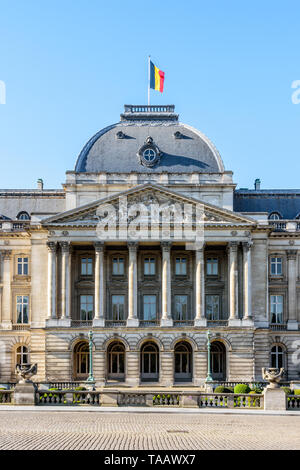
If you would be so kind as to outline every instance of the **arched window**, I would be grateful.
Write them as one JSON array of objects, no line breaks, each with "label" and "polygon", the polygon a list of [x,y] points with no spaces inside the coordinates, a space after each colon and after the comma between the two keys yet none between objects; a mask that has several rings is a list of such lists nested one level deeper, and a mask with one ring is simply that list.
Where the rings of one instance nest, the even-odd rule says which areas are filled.
[{"label": "arched window", "polygon": [[18,347],[16,351],[16,364],[23,366],[29,365],[30,364],[29,357],[29,352],[27,347],[23,345],[22,345]]},{"label": "arched window", "polygon": [[214,341],[211,345],[211,370],[212,376],[214,380],[225,380],[226,378],[226,350],[224,344],[219,341]]},{"label": "arched window", "polygon": [[158,381],[159,377],[159,352],[158,348],[156,344],[151,342],[147,342],[149,343],[144,344],[141,350],[140,370],[141,374],[141,381]]},{"label": "arched window", "polygon": [[20,220],[30,220],[30,217],[28,213],[24,211],[22,211],[17,215],[17,219]]},{"label": "arched window", "polygon": [[89,347],[88,343],[85,341],[77,344],[74,349],[74,377],[77,379],[85,379],[88,377],[89,371]]},{"label": "arched window", "polygon": [[108,379],[123,381],[125,380],[125,349],[124,345],[120,342],[115,342],[110,344],[108,348]]},{"label": "arched window", "polygon": [[192,349],[189,343],[185,342],[181,342],[177,343],[174,349],[174,364],[175,362],[174,371],[174,380],[178,382],[192,381]]},{"label": "arched window", "polygon": [[269,214],[269,220],[279,220],[281,219],[281,215],[277,212],[273,212]]},{"label": "arched window", "polygon": [[285,352],[284,351],[283,347],[279,345],[274,345],[271,349],[271,356],[270,361],[272,369],[273,368],[280,368],[284,367]]}]

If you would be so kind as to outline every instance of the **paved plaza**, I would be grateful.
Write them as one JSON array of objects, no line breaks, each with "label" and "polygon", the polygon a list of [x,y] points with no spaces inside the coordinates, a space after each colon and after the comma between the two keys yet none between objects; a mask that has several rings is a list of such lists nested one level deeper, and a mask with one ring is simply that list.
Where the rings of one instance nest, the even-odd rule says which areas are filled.
[{"label": "paved plaza", "polygon": [[39,450],[43,449],[48,450],[155,450],[252,449],[300,449],[300,416],[250,415],[211,413],[135,413],[107,412],[99,413],[91,411],[69,412],[43,409],[43,411],[0,411],[0,450],[20,449]]}]

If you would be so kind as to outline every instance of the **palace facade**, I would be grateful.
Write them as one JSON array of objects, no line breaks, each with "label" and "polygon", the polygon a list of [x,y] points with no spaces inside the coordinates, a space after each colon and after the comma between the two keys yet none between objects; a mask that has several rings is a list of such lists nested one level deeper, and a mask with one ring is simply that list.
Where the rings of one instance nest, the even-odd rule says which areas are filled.
[{"label": "palace facade", "polygon": [[180,122],[173,106],[137,106],[127,105],[118,123],[101,130],[85,145],[77,160],[74,171],[67,171],[63,189],[45,189],[40,179],[35,190],[0,190],[0,236],[1,266],[0,291],[0,382],[15,381],[15,364],[38,363],[37,381],[61,381],[86,380],[89,368],[88,331],[93,330],[93,373],[98,386],[138,386],[153,384],[164,386],[201,386],[207,377],[207,331],[211,332],[211,358],[212,376],[217,381],[260,381],[262,367],[285,367],[286,380],[298,380],[300,373],[300,331],[300,190],[262,190],[258,179],[253,190],[235,188],[232,171],[226,171],[219,152],[203,133]]}]

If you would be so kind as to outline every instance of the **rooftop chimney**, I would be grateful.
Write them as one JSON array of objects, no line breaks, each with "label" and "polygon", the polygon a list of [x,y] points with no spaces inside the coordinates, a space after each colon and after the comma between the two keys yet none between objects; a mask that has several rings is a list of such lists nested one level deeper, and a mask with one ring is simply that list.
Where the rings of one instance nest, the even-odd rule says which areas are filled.
[{"label": "rooftop chimney", "polygon": [[39,178],[37,181],[37,189],[42,191],[44,186],[43,179]]},{"label": "rooftop chimney", "polygon": [[255,179],[255,183],[254,184],[255,190],[259,190],[261,189],[260,184],[261,186],[261,182],[260,179]]}]

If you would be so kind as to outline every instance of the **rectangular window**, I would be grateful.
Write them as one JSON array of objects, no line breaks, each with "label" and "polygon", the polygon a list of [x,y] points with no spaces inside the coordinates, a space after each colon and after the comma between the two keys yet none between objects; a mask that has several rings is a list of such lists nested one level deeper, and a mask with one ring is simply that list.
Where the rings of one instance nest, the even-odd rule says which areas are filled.
[{"label": "rectangular window", "polygon": [[93,273],[93,259],[91,258],[84,257],[82,258],[81,259],[81,275],[87,276],[87,275],[91,276]]},{"label": "rectangular window", "polygon": [[181,275],[186,275],[187,273],[187,259],[183,257],[177,257],[175,263],[175,274],[180,276]]},{"label": "rectangular window", "polygon": [[156,295],[144,295],[143,298],[143,320],[146,321],[155,321],[156,319]]},{"label": "rectangular window", "polygon": [[115,321],[124,321],[125,319],[125,296],[123,295],[112,295],[112,320]]},{"label": "rectangular window", "polygon": [[145,258],[144,261],[144,274],[145,276],[150,275],[155,275],[155,258]]},{"label": "rectangular window", "polygon": [[218,258],[207,258],[206,267],[206,272],[208,276],[211,275],[218,275]]},{"label": "rectangular window", "polygon": [[271,295],[270,298],[270,304],[271,320],[271,324],[282,324],[283,322],[283,295]]},{"label": "rectangular window", "polygon": [[18,295],[16,299],[17,305],[17,323],[24,324],[28,324],[29,320],[29,298],[28,296]]},{"label": "rectangular window", "polygon": [[280,257],[271,257],[270,260],[271,275],[282,275],[282,258]]},{"label": "rectangular window", "polygon": [[187,295],[175,295],[175,308],[174,321],[184,321],[188,320],[187,309]]},{"label": "rectangular window", "polygon": [[220,319],[220,299],[219,295],[206,295],[206,318],[211,321]]},{"label": "rectangular window", "polygon": [[87,321],[92,320],[93,318],[93,295],[81,295],[80,298],[80,320]]},{"label": "rectangular window", "polygon": [[113,271],[112,269],[113,275],[124,275],[124,258],[118,257],[117,258],[113,258]]},{"label": "rectangular window", "polygon": [[17,260],[17,274],[20,275],[28,275],[28,257],[18,257]]}]

